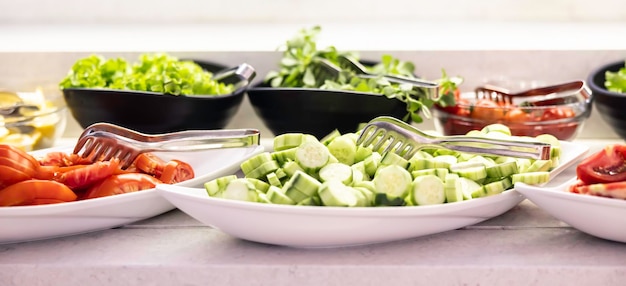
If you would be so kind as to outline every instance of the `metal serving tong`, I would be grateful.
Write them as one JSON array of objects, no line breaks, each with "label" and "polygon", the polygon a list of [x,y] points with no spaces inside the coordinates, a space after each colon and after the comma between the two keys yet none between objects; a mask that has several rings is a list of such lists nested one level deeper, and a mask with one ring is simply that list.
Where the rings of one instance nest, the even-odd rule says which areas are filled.
[{"label": "metal serving tong", "polygon": [[362,78],[377,78],[382,76],[383,78],[392,83],[403,84],[409,84],[418,89],[429,98],[433,100],[439,98],[439,84],[435,82],[425,80],[416,78],[411,78],[387,74],[381,75],[370,73],[365,66],[352,58],[341,54],[338,59],[340,66],[338,66],[331,62],[325,59],[315,59],[312,63],[313,71],[318,79],[317,85],[322,85],[326,79],[330,80],[338,78],[343,68],[355,72],[356,76]]},{"label": "metal serving tong", "polygon": [[373,144],[373,150],[379,150],[384,147],[381,153],[394,152],[406,159],[410,159],[416,152],[422,149],[433,148],[443,148],[456,151],[487,155],[494,155],[546,160],[550,158],[551,145],[546,143],[531,142],[525,141],[515,141],[491,138],[464,136],[435,136],[429,135],[410,125],[393,117],[383,116],[374,119],[369,122],[362,131],[357,141],[357,145],[369,146]]},{"label": "metal serving tong", "polygon": [[136,157],[142,153],[158,151],[164,152],[179,151],[197,151],[211,149],[245,147],[259,144],[260,132],[255,129],[193,130],[154,135],[144,134],[119,126],[107,123],[96,123],[86,128],[79,138],[73,152],[92,161],[105,161],[115,158],[120,159],[120,166],[124,169],[131,165]]},{"label": "metal serving tong", "polygon": [[540,106],[559,105],[580,102],[584,102],[590,98],[591,92],[583,80],[576,80],[574,81],[535,88],[515,93],[511,93],[508,89],[492,85],[486,85],[475,88],[476,99],[489,99],[499,103],[504,103],[513,104],[516,99],[524,98],[526,99],[522,105],[527,106]]}]

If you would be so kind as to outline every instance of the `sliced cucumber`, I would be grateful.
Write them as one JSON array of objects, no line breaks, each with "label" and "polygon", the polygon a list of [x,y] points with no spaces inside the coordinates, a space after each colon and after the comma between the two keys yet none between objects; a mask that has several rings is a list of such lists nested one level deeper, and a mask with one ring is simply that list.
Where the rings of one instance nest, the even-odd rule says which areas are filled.
[{"label": "sliced cucumber", "polygon": [[511,176],[512,183],[514,184],[517,182],[522,182],[531,185],[539,185],[548,182],[550,178],[550,173],[548,172],[542,171],[544,172],[531,172],[527,173],[515,174]]},{"label": "sliced cucumber", "polygon": [[306,134],[298,133],[285,133],[279,135],[274,138],[273,143],[273,151],[282,151],[288,149],[294,148],[299,146],[306,142],[319,142],[314,136]]},{"label": "sliced cucumber", "polygon": [[220,197],[226,199],[237,200],[241,201],[256,202],[258,199],[258,195],[257,191],[255,187],[251,182],[246,179],[242,178],[238,178],[229,182],[225,189],[220,193]]},{"label": "sliced cucumber", "polygon": [[354,182],[366,180],[370,180],[370,179],[365,170],[365,165],[363,161],[356,163],[349,167],[352,169],[352,182]]},{"label": "sliced cucumber", "polygon": [[459,187],[463,195],[464,200],[467,200],[472,199],[472,193],[477,190],[482,188],[482,185],[470,179],[462,177],[459,177],[457,181],[459,182]]},{"label": "sliced cucumber", "polygon": [[415,205],[426,205],[441,204],[445,203],[446,197],[445,191],[445,187],[443,181],[438,177],[434,175],[426,175],[419,177],[415,178],[412,183],[412,190],[411,197]]},{"label": "sliced cucumber", "polygon": [[341,132],[336,129],[335,129],[321,139],[320,142],[321,143],[325,145],[328,145],[331,141],[340,136],[341,136]]},{"label": "sliced cucumber", "polygon": [[268,181],[269,185],[274,186],[279,188],[282,187],[282,183],[278,177],[275,172],[273,172],[266,175],[267,183]]},{"label": "sliced cucumber", "polygon": [[382,157],[379,153],[375,152],[368,157],[362,162],[364,162],[366,174],[370,177],[374,176],[380,164]]},{"label": "sliced cucumber", "polygon": [[255,169],[249,172],[244,172],[246,178],[253,178],[257,179],[264,178],[267,174],[275,171],[280,168],[280,167],[277,161],[272,160],[262,164]]},{"label": "sliced cucumber", "polygon": [[230,181],[237,179],[237,175],[230,175],[226,176],[217,178],[205,183],[204,186],[209,196],[216,196],[221,192],[223,191]]},{"label": "sliced cucumber", "polygon": [[484,164],[476,162],[463,162],[454,165],[450,167],[450,171],[459,175],[459,176],[467,178],[475,181],[479,181],[487,177],[487,172]]},{"label": "sliced cucumber", "polygon": [[308,141],[297,147],[296,154],[296,161],[300,166],[304,170],[309,173],[312,172],[316,172],[328,163],[330,155],[329,151],[326,146],[318,142]]},{"label": "sliced cucumber", "polygon": [[295,161],[295,156],[297,149],[298,148],[289,148],[291,149],[287,149],[280,151],[276,151],[271,153],[272,159],[276,161],[281,165],[288,161]]},{"label": "sliced cucumber", "polygon": [[372,149],[369,147],[365,147],[358,145],[360,146],[357,146],[355,157],[355,163],[363,161],[373,153]]},{"label": "sliced cucumber", "polygon": [[496,165],[489,167],[486,168],[487,174],[488,177],[493,178],[498,178],[507,177],[513,174],[518,173],[518,167],[516,163],[512,161],[508,161],[510,162],[507,162]]},{"label": "sliced cucumber", "polygon": [[449,203],[456,202],[464,200],[464,195],[461,189],[461,184],[458,174],[450,173],[446,175],[444,183],[444,187],[446,202]]},{"label": "sliced cucumber", "polygon": [[267,192],[267,191],[270,186],[268,183],[259,179],[251,178],[246,178],[246,180],[247,180],[254,185],[255,189],[259,191],[264,193]]},{"label": "sliced cucumber", "polygon": [[410,162],[397,154],[392,152],[386,152],[382,157],[380,163],[381,166],[396,165],[406,169],[409,163]]},{"label": "sliced cucumber", "polygon": [[324,182],[332,180],[338,180],[344,184],[350,184],[353,179],[353,171],[351,167],[345,164],[341,163],[331,163],[324,166],[319,172],[319,176],[323,183]]},{"label": "sliced cucumber", "polygon": [[319,190],[319,196],[323,204],[327,206],[350,207],[356,206],[358,202],[358,198],[355,192],[348,190],[349,187],[346,186],[340,182],[335,180],[331,180],[322,184]]},{"label": "sliced cucumber", "polygon": [[524,173],[533,172],[546,172],[550,170],[552,166],[552,161],[550,160],[535,160],[525,171]]},{"label": "sliced cucumber", "polygon": [[396,197],[404,199],[411,188],[412,180],[411,174],[405,169],[397,165],[390,165],[379,168],[373,180],[374,185],[377,193],[386,194],[392,200]]},{"label": "sliced cucumber", "polygon": [[296,171],[296,172],[287,182],[284,187],[286,191],[285,194],[290,189],[296,189],[307,196],[307,197],[315,195],[322,184],[317,180],[311,176],[305,173],[300,171]]},{"label": "sliced cucumber", "polygon": [[241,163],[240,167],[243,173],[247,174],[251,172],[263,164],[268,162],[273,161],[272,155],[268,152],[265,152],[258,154]]},{"label": "sliced cucumber", "polygon": [[294,175],[296,171],[300,171],[304,172],[304,170],[297,162],[293,161],[289,161],[284,164],[282,169],[285,174],[289,177],[293,176]]},{"label": "sliced cucumber", "polygon": [[294,201],[290,198],[279,188],[275,186],[270,186],[266,194],[267,197],[270,202],[276,204],[294,205],[297,203]]},{"label": "sliced cucumber", "polygon": [[341,135],[343,136],[338,137],[331,141],[328,145],[328,151],[341,163],[348,165],[352,165],[355,161],[357,147],[355,143],[350,137],[346,135]]},{"label": "sliced cucumber", "polygon": [[439,177],[440,179],[445,180],[446,175],[449,174],[449,170],[445,168],[434,168],[432,169],[428,169],[418,170],[411,172],[412,177],[414,178],[425,175],[435,175]]}]

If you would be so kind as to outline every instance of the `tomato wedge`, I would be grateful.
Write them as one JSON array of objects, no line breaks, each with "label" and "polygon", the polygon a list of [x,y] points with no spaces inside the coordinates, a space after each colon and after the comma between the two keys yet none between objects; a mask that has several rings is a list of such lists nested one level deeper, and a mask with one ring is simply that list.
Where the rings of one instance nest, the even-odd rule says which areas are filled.
[{"label": "tomato wedge", "polygon": [[133,192],[154,188],[158,184],[162,183],[161,181],[147,174],[135,173],[126,173],[122,174],[113,175],[96,184],[88,189],[83,198],[84,199],[89,199]]},{"label": "tomato wedge", "polygon": [[596,153],[579,163],[576,169],[576,173],[579,179],[583,184],[588,185],[602,183],[611,183],[615,182],[626,181],[626,145],[615,144],[606,146],[602,151]]},{"label": "tomato wedge", "polygon": [[156,177],[160,177],[164,169],[166,162],[152,153],[142,153],[134,160],[133,164],[137,169],[145,173],[152,175]]},{"label": "tomato wedge", "polygon": [[194,172],[192,167],[187,163],[177,160],[170,160],[165,166],[163,170],[162,175],[158,178],[164,183],[169,184],[173,184],[188,180],[194,178]]},{"label": "tomato wedge", "polygon": [[573,186],[570,191],[575,193],[606,197],[611,198],[622,199],[626,200],[626,181],[624,182],[605,183],[599,184],[583,185]]},{"label": "tomato wedge", "polygon": [[116,173],[119,169],[119,159],[111,159],[113,160],[102,162],[96,162],[91,165],[86,165],[82,167],[73,167],[68,171],[61,174],[57,180],[74,190],[78,190],[87,187]]},{"label": "tomato wedge", "polygon": [[34,179],[20,182],[12,185],[0,190],[0,206],[17,206],[54,203],[75,201],[77,198],[76,194],[69,188],[63,184],[58,182],[46,180],[35,180]]}]

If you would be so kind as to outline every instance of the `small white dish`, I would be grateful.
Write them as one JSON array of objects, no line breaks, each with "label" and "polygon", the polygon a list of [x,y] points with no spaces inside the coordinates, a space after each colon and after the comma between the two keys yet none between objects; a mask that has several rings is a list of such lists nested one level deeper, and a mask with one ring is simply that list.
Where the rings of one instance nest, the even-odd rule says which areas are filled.
[{"label": "small white dish", "polygon": [[[238,238],[263,243],[295,247],[335,247],[386,242],[412,238],[456,229],[481,222],[507,212],[525,198],[515,191],[510,190],[495,196],[442,205],[403,207],[363,207],[351,208],[279,205],[246,202],[209,197],[203,188],[192,188],[168,185],[157,185],[156,190],[178,208],[201,222]],[[556,176],[583,156],[589,150],[586,146],[569,142],[562,142],[562,159],[560,167],[552,171],[552,177]]]},{"label": "small white dish", "polygon": [[604,239],[626,243],[626,200],[579,194],[569,192],[568,188],[576,182],[576,177],[575,177],[558,186],[549,188],[532,186],[520,183],[516,184],[515,189],[539,207],[558,219],[583,232]]},{"label": "small white dish", "polygon": [[[157,193],[155,189],[150,189],[136,192],[86,200],[48,205],[5,207],[0,207],[0,243],[11,243],[52,238],[95,231],[117,227],[161,214],[176,208]],[[243,148],[218,149],[194,152],[154,153],[165,160],[178,159],[188,163],[194,168],[195,178],[175,185],[190,187],[199,187],[211,179],[235,173],[240,168],[239,164],[250,157],[263,151],[263,145]],[[30,154],[36,156],[55,151],[71,152],[73,147],[64,147],[39,150]]]}]

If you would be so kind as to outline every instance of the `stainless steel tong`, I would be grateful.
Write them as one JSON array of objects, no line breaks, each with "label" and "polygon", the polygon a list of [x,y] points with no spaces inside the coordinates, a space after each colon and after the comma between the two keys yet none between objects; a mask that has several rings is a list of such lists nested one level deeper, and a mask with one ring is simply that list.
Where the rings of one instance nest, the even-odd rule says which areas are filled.
[{"label": "stainless steel tong", "polygon": [[105,161],[115,158],[120,159],[120,166],[124,169],[131,165],[138,155],[142,153],[158,151],[166,152],[185,151],[197,151],[210,149],[243,147],[255,145],[259,145],[260,133],[257,129],[194,130],[192,130],[153,135],[145,134],[115,125],[107,123],[96,123],[86,128],[79,138],[73,152],[92,161]]},{"label": "stainless steel tong", "polygon": [[343,68],[354,72],[358,78],[375,78],[382,77],[392,83],[412,85],[414,89],[418,89],[429,98],[433,100],[439,98],[439,84],[435,82],[425,80],[416,78],[410,78],[387,74],[383,75],[374,74],[369,72],[366,67],[361,64],[357,61],[347,56],[338,56],[341,67],[325,59],[315,59],[312,63],[313,72],[316,74],[317,86],[323,85],[325,80],[333,80],[339,77]]},{"label": "stainless steel tong", "polygon": [[382,116],[371,120],[361,132],[356,145],[368,146],[373,145],[373,150],[379,150],[384,147],[381,153],[394,152],[408,160],[418,151],[422,149],[435,148],[443,148],[456,151],[487,155],[494,155],[546,160],[550,158],[551,145],[546,143],[522,141],[516,141],[500,139],[479,137],[463,136],[434,136],[427,134],[412,126],[404,122],[392,117]]}]

